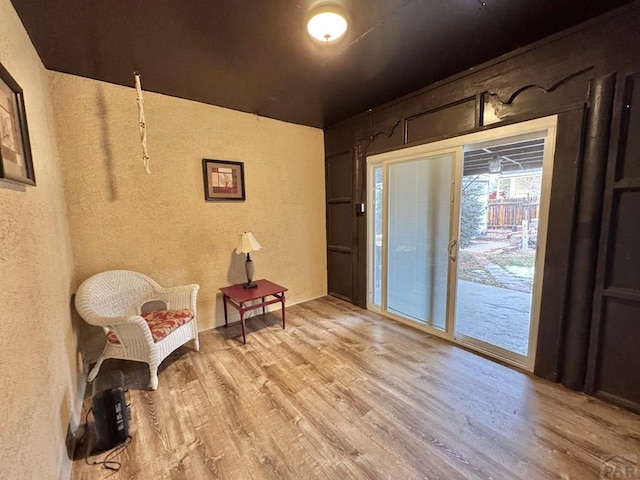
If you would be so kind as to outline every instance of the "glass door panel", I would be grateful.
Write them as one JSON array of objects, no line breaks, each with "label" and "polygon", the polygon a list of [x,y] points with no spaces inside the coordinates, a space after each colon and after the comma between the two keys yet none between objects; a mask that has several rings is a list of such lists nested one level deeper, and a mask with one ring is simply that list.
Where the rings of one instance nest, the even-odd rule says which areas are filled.
[{"label": "glass door panel", "polygon": [[531,134],[465,147],[461,188],[461,207],[455,313],[455,338],[476,345],[486,351],[524,363],[529,357],[534,282],[536,270],[538,220],[541,210],[543,167],[546,132],[538,132],[537,136]]},{"label": "glass door panel", "polygon": [[387,247],[386,310],[396,314],[444,330],[446,325],[450,227],[452,195],[452,179],[454,167],[455,153],[388,164],[387,176]]}]

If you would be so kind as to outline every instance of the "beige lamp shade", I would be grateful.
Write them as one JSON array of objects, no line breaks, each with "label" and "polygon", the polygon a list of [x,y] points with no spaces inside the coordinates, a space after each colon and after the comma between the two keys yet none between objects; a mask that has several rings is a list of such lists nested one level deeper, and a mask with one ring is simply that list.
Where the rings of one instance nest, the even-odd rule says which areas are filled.
[{"label": "beige lamp shade", "polygon": [[244,232],[241,236],[241,241],[236,251],[237,254],[244,253],[249,253],[253,251],[256,251],[262,248],[258,241],[256,239],[254,235],[250,232]]}]

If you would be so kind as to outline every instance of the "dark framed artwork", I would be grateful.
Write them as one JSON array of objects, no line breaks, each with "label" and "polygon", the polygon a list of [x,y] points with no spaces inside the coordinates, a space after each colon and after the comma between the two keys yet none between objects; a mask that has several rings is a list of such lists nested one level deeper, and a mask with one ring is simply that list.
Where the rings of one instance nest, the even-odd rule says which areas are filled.
[{"label": "dark framed artwork", "polygon": [[24,101],[23,91],[6,69],[0,63],[0,178],[35,186],[35,176],[33,167]]},{"label": "dark framed artwork", "polygon": [[207,159],[203,159],[204,188],[206,201],[245,201],[244,168],[242,162],[237,162]]}]

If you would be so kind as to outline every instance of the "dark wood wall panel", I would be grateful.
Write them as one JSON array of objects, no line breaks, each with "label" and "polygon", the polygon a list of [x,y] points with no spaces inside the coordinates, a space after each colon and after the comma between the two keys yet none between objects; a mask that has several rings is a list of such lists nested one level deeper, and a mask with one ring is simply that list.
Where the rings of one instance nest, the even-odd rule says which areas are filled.
[{"label": "dark wood wall panel", "polygon": [[606,287],[623,288],[637,290],[640,294],[640,191],[622,191],[617,194],[613,208],[615,215],[612,222],[612,229],[610,233],[612,242],[611,260],[609,266],[609,276]]},{"label": "dark wood wall panel", "polygon": [[567,311],[567,293],[570,282],[571,255],[576,211],[573,207],[577,201],[578,176],[582,153],[580,147],[582,139],[583,125],[586,113],[584,106],[561,114],[558,119],[555,153],[548,225],[548,236],[546,240],[545,275],[543,282],[535,374],[556,382],[560,379],[559,362],[562,346],[563,321]]},{"label": "dark wood wall panel", "polygon": [[620,162],[618,178],[640,178],[640,108],[631,108],[631,105],[636,105],[640,100],[640,75],[634,75],[628,79],[624,104],[624,108],[628,110],[628,116],[624,125],[625,131],[621,133],[625,139],[621,146],[621,155],[622,161]]},{"label": "dark wood wall panel", "polygon": [[614,127],[618,130],[616,141],[612,144],[603,213],[603,226],[600,238],[600,251],[593,309],[586,390],[591,393],[609,399],[613,399],[640,412],[640,384],[638,380],[638,366],[640,362],[640,349],[637,344],[640,337],[640,237],[640,178],[638,129],[640,125],[640,96],[639,91],[640,75],[634,74],[625,77],[620,84]]},{"label": "dark wood wall panel", "polygon": [[473,130],[476,126],[476,97],[468,99],[411,117],[405,120],[406,139],[406,143],[411,143],[460,133]]},{"label": "dark wood wall panel", "polygon": [[345,202],[343,203],[329,203],[328,206],[329,211],[328,214],[331,219],[331,228],[329,231],[328,245],[330,248],[336,246],[347,247],[351,248],[352,236],[352,232],[350,226],[352,219],[352,209],[351,202]]},{"label": "dark wood wall panel", "polygon": [[638,348],[638,342],[640,338],[640,302],[610,298],[606,298],[605,303],[602,329],[600,337],[600,351],[594,387],[596,392],[603,393],[607,396],[616,397],[626,403],[640,404],[640,382],[638,378],[637,368],[640,364],[640,348]]},{"label": "dark wood wall panel", "polygon": [[353,159],[351,151],[349,150],[326,157],[327,245],[328,285],[328,292],[349,301],[353,301],[356,293],[353,284],[352,277],[354,273],[353,265],[357,255],[357,246],[354,242],[356,226],[356,221],[352,214],[354,207],[354,178]]},{"label": "dark wood wall panel", "polygon": [[[368,130],[365,135],[358,137],[359,144],[363,146],[362,153],[364,157],[370,153],[371,147],[375,145],[375,149],[380,150],[389,148],[392,149],[398,145],[404,143],[404,115],[397,116],[394,111],[372,112],[368,113]],[[377,128],[375,131],[374,126]]]},{"label": "dark wood wall panel", "polygon": [[327,158],[327,168],[330,181],[327,185],[327,191],[328,199],[332,200],[350,198],[352,194],[352,170],[351,153],[347,152],[333,156]]},{"label": "dark wood wall panel", "polygon": [[[580,68],[574,72],[558,71],[547,68],[539,70],[534,70],[529,82],[519,86],[515,84],[502,84],[483,94],[482,119],[482,125],[490,125],[513,118],[520,118],[523,114],[531,117],[548,115],[557,112],[559,100],[566,105],[579,104],[587,100],[589,80],[593,75],[593,67],[565,65],[562,70],[570,68]],[[579,84],[583,88],[576,88]]]},{"label": "dark wood wall panel", "polygon": [[576,206],[575,225],[571,248],[571,264],[568,308],[565,313],[561,380],[563,384],[575,390],[583,390],[585,385],[594,287],[595,287],[599,236],[607,165],[607,157],[615,88],[615,75],[608,75],[595,79],[592,83],[587,119],[584,126],[584,153],[582,163],[580,167],[579,196]]},{"label": "dark wood wall panel", "polygon": [[328,252],[328,270],[334,273],[329,276],[328,285],[328,290],[329,294],[351,301],[353,293],[352,288],[352,257],[350,251],[330,250]]}]

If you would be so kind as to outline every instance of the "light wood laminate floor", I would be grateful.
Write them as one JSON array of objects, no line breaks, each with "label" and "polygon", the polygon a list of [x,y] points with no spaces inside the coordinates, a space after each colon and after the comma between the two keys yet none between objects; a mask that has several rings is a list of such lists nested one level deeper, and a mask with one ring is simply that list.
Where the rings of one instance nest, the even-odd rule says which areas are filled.
[{"label": "light wood laminate floor", "polygon": [[[108,479],[396,479],[599,479],[604,456],[640,454],[640,417],[628,411],[525,374],[336,299],[327,297],[287,308],[287,329],[282,331],[279,311],[248,320],[247,345],[242,345],[239,325],[200,334],[200,353],[185,345],[169,357],[161,366],[158,391],[145,390],[149,374],[142,363],[106,361],[105,368],[121,368],[128,377],[132,414],[130,446],[118,456],[124,465]],[[73,479],[106,478],[109,472],[76,460]]]}]

